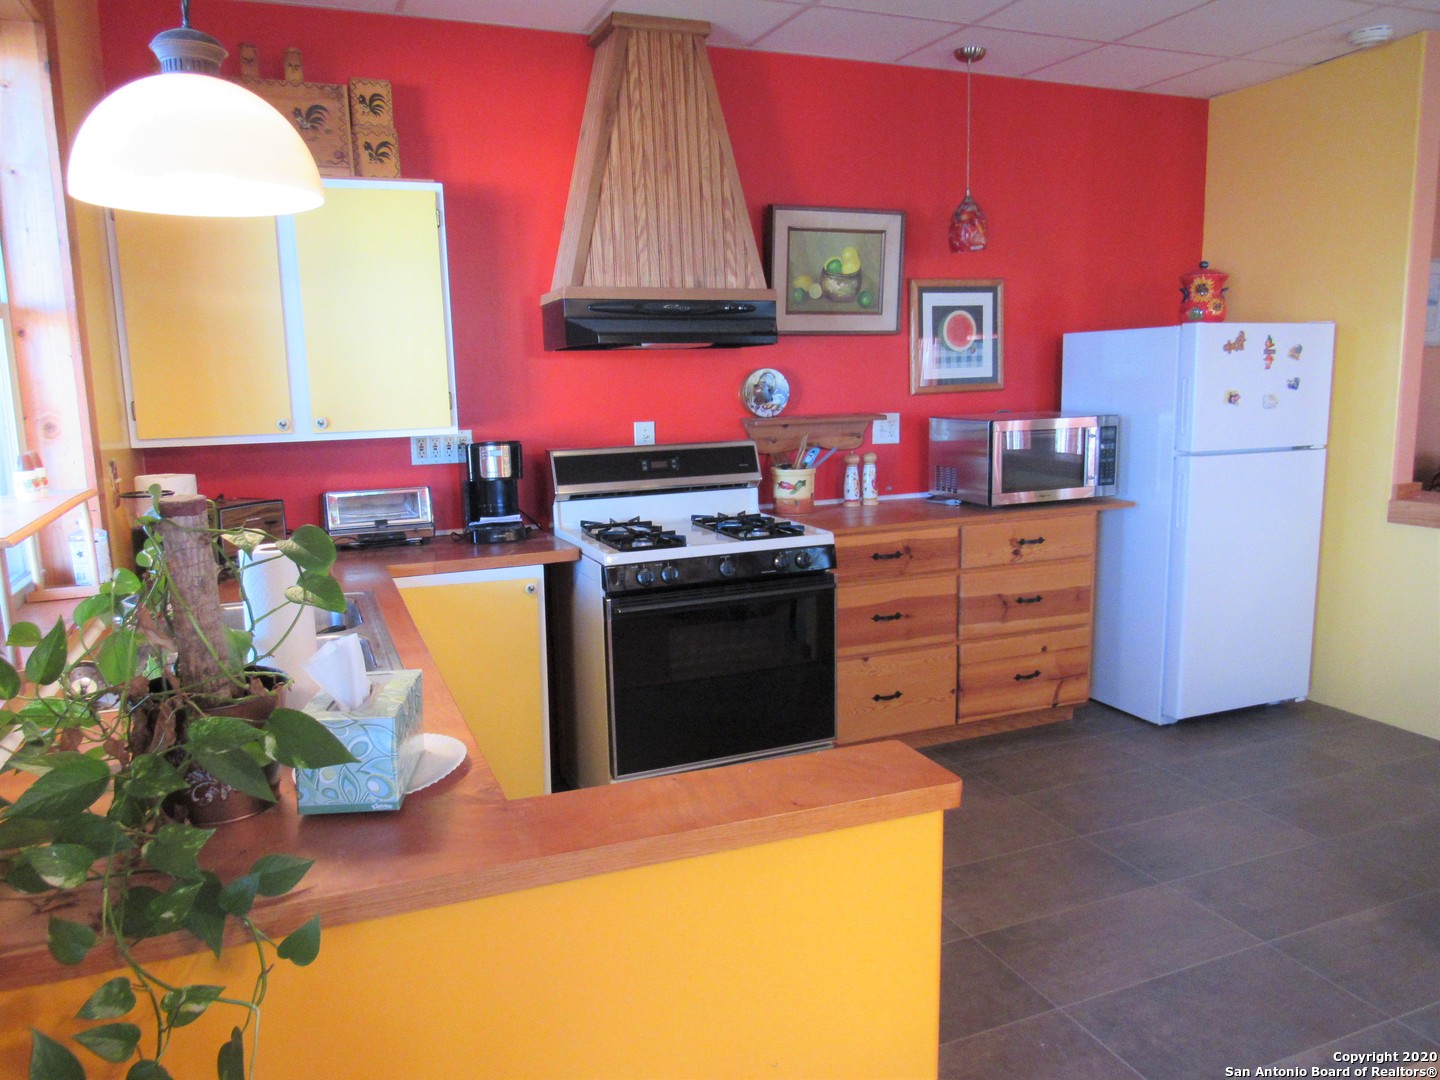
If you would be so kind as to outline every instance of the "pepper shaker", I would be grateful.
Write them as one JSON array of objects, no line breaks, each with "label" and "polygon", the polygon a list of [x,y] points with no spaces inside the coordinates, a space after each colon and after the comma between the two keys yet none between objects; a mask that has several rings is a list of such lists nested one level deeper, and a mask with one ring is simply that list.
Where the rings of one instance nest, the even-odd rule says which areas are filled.
[{"label": "pepper shaker", "polygon": [[845,457],[844,492],[843,502],[847,506],[861,505],[860,455],[856,453],[848,453]]},{"label": "pepper shaker", "polygon": [[866,452],[863,456],[862,489],[862,505],[878,505],[878,493],[875,464],[877,455],[873,452]]}]

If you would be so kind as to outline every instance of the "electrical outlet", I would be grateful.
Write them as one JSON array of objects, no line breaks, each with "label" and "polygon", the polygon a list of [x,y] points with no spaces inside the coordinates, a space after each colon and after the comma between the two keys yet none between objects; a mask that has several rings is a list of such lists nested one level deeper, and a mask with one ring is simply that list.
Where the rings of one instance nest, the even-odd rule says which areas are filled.
[{"label": "electrical outlet", "polygon": [[634,445],[653,445],[655,441],[655,423],[651,421],[636,421],[634,425]]},{"label": "electrical outlet", "polygon": [[872,426],[872,443],[877,444],[898,444],[900,440],[900,414],[896,412],[884,413],[884,419],[873,421]]},{"label": "electrical outlet", "polygon": [[417,436],[411,438],[412,465],[424,465],[458,463],[465,461],[466,448],[472,440],[472,435],[469,429],[443,435]]}]

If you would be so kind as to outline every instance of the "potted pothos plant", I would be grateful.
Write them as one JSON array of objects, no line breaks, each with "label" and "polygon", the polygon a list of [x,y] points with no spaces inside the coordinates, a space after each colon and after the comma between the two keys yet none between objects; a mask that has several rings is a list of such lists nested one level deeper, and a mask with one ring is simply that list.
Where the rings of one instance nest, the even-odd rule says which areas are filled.
[{"label": "potted pothos plant", "polygon": [[[20,669],[0,659],[0,744],[11,750],[0,772],[27,774],[0,804],[0,898],[27,901],[48,921],[48,950],[61,965],[80,964],[95,948],[111,948],[122,974],[103,983],[79,1008],[78,1019],[95,1022],[74,1035],[74,1043],[109,1063],[128,1066],[126,1080],[165,1080],[164,1056],[177,1032],[214,1007],[235,1007],[239,1019],[216,1055],[219,1080],[253,1077],[259,1012],[275,959],[306,965],[318,955],[319,916],[277,942],[251,916],[257,898],[282,895],[297,886],[312,862],[280,851],[260,856],[245,873],[225,880],[206,866],[205,848],[217,829],[200,822],[193,788],[273,802],[273,775],[280,765],[317,768],[356,760],[320,722],[277,701],[277,673],[258,671],[249,631],[225,626],[216,575],[229,550],[253,554],[260,548],[297,565],[297,584],[286,592],[285,612],[253,612],[247,626],[265,617],[314,618],[308,607],[342,612],[346,598],[331,572],[336,549],[324,530],[304,525],[286,540],[253,531],[223,532],[211,527],[204,497],[162,497],[155,488],[135,572],[123,568],[48,631],[24,621],[13,626],[7,644],[30,650]],[[191,933],[218,956],[226,940],[251,943],[258,959],[254,982],[236,993],[220,985],[172,985],[142,958],[139,942],[177,931]],[[70,1080],[86,1076],[80,1057],[58,1038],[33,1030],[29,1080]]]}]

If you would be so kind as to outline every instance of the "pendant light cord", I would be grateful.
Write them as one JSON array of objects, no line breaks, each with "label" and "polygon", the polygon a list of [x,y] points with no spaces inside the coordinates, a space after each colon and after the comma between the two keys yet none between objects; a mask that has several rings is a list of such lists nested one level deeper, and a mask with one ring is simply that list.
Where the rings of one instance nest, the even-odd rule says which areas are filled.
[{"label": "pendant light cord", "polygon": [[181,27],[189,30],[190,26],[189,12],[190,0],[180,0],[181,14]]},{"label": "pendant light cord", "polygon": [[971,119],[972,79],[973,60],[967,56],[966,133],[966,198],[970,196]]}]

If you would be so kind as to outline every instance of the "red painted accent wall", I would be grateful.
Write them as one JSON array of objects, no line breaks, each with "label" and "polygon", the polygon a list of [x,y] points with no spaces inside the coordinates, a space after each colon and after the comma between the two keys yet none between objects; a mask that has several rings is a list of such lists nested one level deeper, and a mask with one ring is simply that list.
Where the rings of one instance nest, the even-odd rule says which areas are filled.
[{"label": "red painted accent wall", "polygon": [[[538,299],[550,286],[592,57],[584,36],[226,0],[195,0],[190,21],[232,50],[225,72],[238,72],[238,43],[257,43],[264,76],[278,78],[284,48],[300,47],[307,79],[326,83],[367,76],[392,80],[403,173],[445,183],[460,421],[479,439],[521,439],[526,447],[523,505],[541,520],[548,518],[547,448],[630,444],[633,420],[655,420],[660,443],[744,437],[738,387],[755,367],[776,367],[793,389],[787,414],[900,411],[902,443],[877,448],[881,493],[924,490],[926,417],[948,413],[1057,407],[1061,337],[1065,331],[1174,323],[1180,296],[1178,278],[1201,258],[1207,102],[979,75],[974,76],[972,187],[989,220],[990,244],[982,253],[950,254],[945,240],[949,217],[964,188],[964,74],[712,47],[711,60],[757,238],[767,203],[899,209],[906,213],[904,278],[1001,278],[1005,281],[1003,391],[915,395],[908,392],[908,328],[895,335],[783,336],[778,346],[759,349],[559,354],[542,351]],[[440,527],[460,525],[460,466],[411,467],[408,440],[351,440],[326,445],[154,449],[144,454],[148,470],[196,472],[205,494],[283,496],[292,524],[318,520],[319,494],[325,490],[424,483],[433,487]],[[179,21],[174,0],[99,0],[106,78],[111,86],[154,71],[149,38]],[[821,498],[838,498],[842,466],[837,454],[818,478]]]}]

